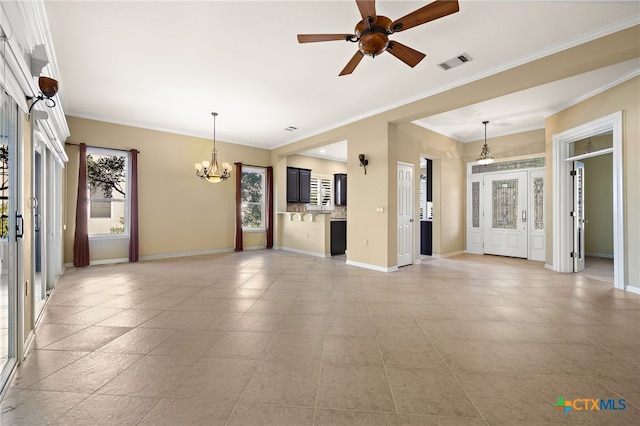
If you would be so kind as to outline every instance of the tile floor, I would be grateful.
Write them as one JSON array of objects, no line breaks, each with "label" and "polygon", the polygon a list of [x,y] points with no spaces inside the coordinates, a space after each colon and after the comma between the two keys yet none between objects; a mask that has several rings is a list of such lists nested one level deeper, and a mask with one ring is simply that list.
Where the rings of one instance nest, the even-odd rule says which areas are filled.
[{"label": "tile floor", "polygon": [[[431,259],[393,273],[381,273],[344,265],[344,259],[325,259],[267,250],[73,269],[62,276],[37,329],[34,344],[0,405],[2,425],[198,425],[368,425],[433,424],[448,425],[581,424],[638,425],[640,416],[640,296],[612,289],[611,283],[577,274],[558,274],[544,269],[542,264],[519,259],[466,255],[445,259]],[[570,411],[566,414],[554,407],[558,399],[625,399],[626,410]]]}]

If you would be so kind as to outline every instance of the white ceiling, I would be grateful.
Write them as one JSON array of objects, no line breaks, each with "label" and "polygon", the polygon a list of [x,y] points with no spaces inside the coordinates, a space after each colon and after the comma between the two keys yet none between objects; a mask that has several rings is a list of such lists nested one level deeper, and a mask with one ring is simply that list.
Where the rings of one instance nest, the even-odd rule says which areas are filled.
[{"label": "white ceiling", "polygon": [[[640,22],[640,1],[460,1],[460,12],[389,37],[428,55],[413,69],[388,54],[363,59],[352,75],[337,77],[356,50],[355,44],[339,41],[298,45],[297,33],[351,33],[360,16],[354,1],[137,1],[45,1],[61,77],[60,99],[67,114],[183,134],[212,138],[212,111],[218,112],[217,140],[272,149],[327,130],[608,34]],[[465,142],[483,137],[482,120],[491,120],[492,136],[543,127],[545,114],[638,69],[637,61],[576,77],[568,83],[560,82],[420,120],[420,124]],[[429,1],[377,1],[377,13],[396,19],[424,5]],[[442,71],[437,64],[465,52],[474,60],[450,71]],[[290,125],[298,128],[294,133],[283,130]]]}]

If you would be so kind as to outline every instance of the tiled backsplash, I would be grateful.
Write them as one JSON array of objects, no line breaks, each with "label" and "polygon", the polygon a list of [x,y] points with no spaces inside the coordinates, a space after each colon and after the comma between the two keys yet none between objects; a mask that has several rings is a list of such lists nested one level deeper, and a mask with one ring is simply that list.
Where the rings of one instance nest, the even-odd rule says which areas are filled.
[{"label": "tiled backsplash", "polygon": [[[333,210],[331,210],[331,219],[347,219],[347,206],[332,206]],[[294,212],[299,213],[308,211],[306,207],[306,204],[302,203],[288,203],[286,212]]]},{"label": "tiled backsplash", "polygon": [[339,205],[341,206],[334,206],[334,209],[331,214],[331,219],[346,219],[347,217],[347,206],[343,205]]}]

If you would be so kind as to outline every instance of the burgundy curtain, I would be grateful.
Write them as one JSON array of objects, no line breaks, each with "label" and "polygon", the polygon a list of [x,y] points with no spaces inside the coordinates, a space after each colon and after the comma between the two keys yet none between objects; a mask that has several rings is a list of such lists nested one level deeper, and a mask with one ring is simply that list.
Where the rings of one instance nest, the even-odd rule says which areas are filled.
[{"label": "burgundy curtain", "polygon": [[266,168],[266,248],[273,248],[273,221],[274,217],[273,206],[273,167],[270,166]]},{"label": "burgundy curtain", "polygon": [[242,163],[235,163],[236,167],[236,219],[235,242],[235,251],[243,251],[243,244],[242,221]]},{"label": "burgundy curtain", "polygon": [[138,150],[133,149],[129,151],[131,155],[130,170],[130,221],[129,228],[130,232],[129,251],[129,262],[137,262],[139,259],[139,240],[138,217],[138,184],[137,161]]},{"label": "burgundy curtain", "polygon": [[88,208],[87,173],[87,144],[81,143],[79,149],[79,167],[76,211],[75,230],[74,238],[73,261],[74,266],[79,267],[89,266],[90,262],[90,258],[88,232]]}]

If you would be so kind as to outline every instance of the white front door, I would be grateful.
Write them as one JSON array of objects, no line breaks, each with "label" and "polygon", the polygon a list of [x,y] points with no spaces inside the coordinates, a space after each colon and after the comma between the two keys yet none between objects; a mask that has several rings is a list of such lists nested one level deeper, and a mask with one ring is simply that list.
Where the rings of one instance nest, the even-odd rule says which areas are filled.
[{"label": "white front door", "polygon": [[513,257],[528,258],[528,212],[527,197],[528,189],[527,185],[528,177],[526,170],[517,172],[495,173],[484,177],[484,253]]},{"label": "white front door", "polygon": [[398,226],[397,239],[398,267],[408,265],[413,263],[413,205],[413,176],[414,170],[413,165],[402,163],[398,163],[397,170],[397,220]]},{"label": "white front door", "polygon": [[573,178],[573,183],[574,207],[572,213],[574,228],[574,239],[572,256],[574,265],[573,272],[579,272],[584,270],[585,266],[585,227],[586,223],[584,205],[584,186],[585,182],[584,167],[584,163],[575,160],[572,174]]}]

